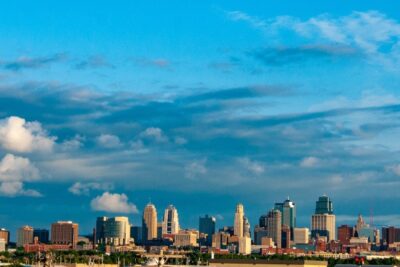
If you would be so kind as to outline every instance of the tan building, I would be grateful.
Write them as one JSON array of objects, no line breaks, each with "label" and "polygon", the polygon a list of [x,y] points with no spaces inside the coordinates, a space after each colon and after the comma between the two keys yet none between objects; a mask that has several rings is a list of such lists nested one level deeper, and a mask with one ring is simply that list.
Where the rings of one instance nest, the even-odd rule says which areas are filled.
[{"label": "tan building", "polygon": [[78,240],[78,224],[74,223],[70,221],[58,221],[60,222],[53,223],[51,226],[51,242],[54,244],[59,244],[72,245],[74,248]]},{"label": "tan building", "polygon": [[144,242],[150,240],[156,239],[157,237],[157,211],[154,205],[150,203],[145,207],[145,208],[143,212],[142,229]]},{"label": "tan building", "polygon": [[199,236],[199,232],[196,230],[180,230],[179,233],[175,234],[174,241],[174,245],[178,247],[183,247],[188,246],[197,247],[198,245],[197,241]]},{"label": "tan building", "polygon": [[33,242],[33,228],[29,226],[23,226],[17,230],[17,247],[22,247],[26,244],[32,244]]},{"label": "tan building", "polygon": [[251,253],[251,238],[246,236],[242,237],[239,237],[238,248],[239,246],[238,250],[239,254],[246,255],[252,254]]},{"label": "tan building", "polygon": [[281,248],[282,247],[281,236],[281,219],[281,213],[280,211],[276,209],[271,209],[273,210],[270,210],[267,216],[267,236],[272,238],[277,248]]},{"label": "tan building", "polygon": [[219,232],[214,234],[213,233],[212,240],[212,248],[219,249],[223,249],[227,247],[229,242],[230,236],[228,233],[223,232]]},{"label": "tan building", "polygon": [[320,231],[324,231],[328,232],[327,242],[328,241],[335,240],[336,236],[335,215],[331,214],[313,214],[312,217],[311,230],[316,232]]},{"label": "tan building", "polygon": [[234,220],[234,235],[239,237],[243,237],[244,231],[244,209],[243,205],[239,203],[238,205],[237,203],[236,210]]},{"label": "tan building", "polygon": [[275,244],[272,238],[270,237],[264,236],[266,237],[262,237],[261,240],[261,246],[274,247],[275,247]]},{"label": "tan building", "polygon": [[10,235],[9,231],[3,228],[0,228],[0,239],[4,239],[5,243],[6,243],[7,246],[9,241]]},{"label": "tan building", "polygon": [[6,251],[6,240],[2,238],[0,238],[0,252],[2,252]]},{"label": "tan building", "polygon": [[309,229],[307,228],[294,228],[293,231],[293,240],[295,244],[308,244],[309,242]]}]

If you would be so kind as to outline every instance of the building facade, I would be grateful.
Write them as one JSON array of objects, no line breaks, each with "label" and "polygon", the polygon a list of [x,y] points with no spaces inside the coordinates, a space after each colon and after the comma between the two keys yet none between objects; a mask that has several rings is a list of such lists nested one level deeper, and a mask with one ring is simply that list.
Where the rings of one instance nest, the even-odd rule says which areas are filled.
[{"label": "building facade", "polygon": [[180,230],[178,213],[176,208],[172,205],[170,205],[165,209],[162,225],[162,234],[177,234]]},{"label": "building facade", "polygon": [[99,229],[96,228],[96,238],[98,243],[110,245],[128,245],[130,242],[130,226],[128,217],[120,216],[111,218],[105,217],[101,217],[97,218],[96,225]]},{"label": "building facade", "polygon": [[336,236],[335,215],[331,214],[314,214],[313,216],[312,214],[311,230],[311,234],[314,239],[318,236],[322,237],[322,236],[326,237],[328,242],[332,240],[335,240]]},{"label": "building facade", "polygon": [[145,208],[143,212],[142,225],[142,232],[143,236],[142,241],[145,242],[150,240],[157,239],[157,212],[155,207],[153,204],[149,203]]},{"label": "building facade", "polygon": [[23,226],[17,230],[17,247],[22,247],[26,244],[32,244],[33,242],[33,228],[30,226]]},{"label": "building facade", "polygon": [[36,239],[40,242],[38,243],[42,243],[46,244],[49,243],[49,230],[47,229],[35,229],[34,228],[33,233],[34,238],[38,238]]},{"label": "building facade", "polygon": [[278,209],[273,209],[268,212],[267,219],[267,223],[266,230],[267,228],[268,237],[272,238],[277,248],[281,248],[282,247],[281,238],[281,213]]},{"label": "building facade", "polygon": [[244,209],[243,205],[239,203],[238,205],[237,203],[236,210],[234,220],[234,235],[238,237],[243,237],[244,231]]},{"label": "building facade", "polygon": [[295,203],[288,198],[288,199],[281,203],[275,203],[275,209],[277,209],[281,212],[282,216],[282,225],[287,225],[290,229],[294,229],[292,228],[296,227],[296,207]]},{"label": "building facade", "polygon": [[200,217],[199,220],[199,232],[207,235],[206,238],[206,244],[207,246],[211,246],[212,244],[212,237],[215,233],[216,227],[216,218],[212,216],[206,215],[204,217]]},{"label": "building facade", "polygon": [[74,223],[70,221],[58,221],[60,222],[53,223],[51,226],[51,242],[54,244],[72,245],[72,247],[75,247],[77,242],[78,242],[78,237],[79,227],[77,223]]}]

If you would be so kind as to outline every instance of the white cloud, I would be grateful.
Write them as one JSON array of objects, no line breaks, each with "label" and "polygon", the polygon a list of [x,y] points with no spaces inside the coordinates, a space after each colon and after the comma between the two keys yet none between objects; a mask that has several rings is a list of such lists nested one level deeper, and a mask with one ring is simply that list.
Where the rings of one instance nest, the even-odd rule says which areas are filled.
[{"label": "white cloud", "polygon": [[109,190],[113,189],[113,186],[110,184],[106,183],[102,183],[92,182],[87,183],[75,182],[68,190],[68,191],[75,195],[89,195],[90,191],[93,190]]},{"label": "white cloud", "polygon": [[45,130],[41,126],[40,122],[27,122],[22,118],[13,116],[0,120],[0,146],[7,150],[15,152],[49,151],[53,148],[56,137],[48,136]]},{"label": "white cloud", "polygon": [[115,194],[107,192],[104,192],[102,196],[98,196],[91,201],[91,206],[92,210],[98,211],[102,211],[114,213],[138,213],[138,210],[136,206],[132,203],[128,202],[128,197],[124,194],[119,194],[115,193]]},{"label": "white cloud", "polygon": [[319,159],[315,157],[309,156],[311,157],[307,157],[303,158],[301,162],[300,161],[300,166],[305,168],[309,168],[314,167],[319,163]]},{"label": "white cloud", "polygon": [[0,185],[0,195],[11,197],[18,196],[16,195],[24,196],[37,197],[41,197],[42,195],[41,193],[35,190],[29,189],[25,190],[22,182],[2,182]]},{"label": "white cloud", "polygon": [[249,171],[257,175],[262,174],[265,170],[265,168],[263,164],[259,162],[250,160],[249,158],[245,157],[244,158],[240,158],[238,161]]},{"label": "white cloud", "polygon": [[398,176],[400,176],[400,164],[394,164],[396,165],[388,166],[387,165],[386,170],[391,172]]},{"label": "white cloud", "polygon": [[101,146],[107,148],[117,148],[122,146],[122,144],[118,136],[107,134],[103,134],[97,137],[97,143]]},{"label": "white cloud", "polygon": [[0,162],[0,194],[7,196],[14,196],[21,195],[37,197],[42,195],[40,193],[34,190],[25,190],[23,182],[28,181],[37,180],[39,177],[39,172],[37,168],[26,158],[15,156],[11,154],[6,154]]},{"label": "white cloud", "polygon": [[162,129],[155,127],[149,127],[142,132],[140,133],[140,137],[153,139],[158,142],[164,142],[168,141],[168,139],[164,134],[162,130]]},{"label": "white cloud", "polygon": [[200,160],[191,162],[185,166],[185,177],[190,179],[194,179],[201,175],[205,174],[207,173],[207,169],[205,165],[207,161],[207,159],[204,159]]},{"label": "white cloud", "polygon": [[174,140],[175,143],[179,145],[183,145],[187,143],[187,139],[186,139],[182,137],[175,137]]},{"label": "white cloud", "polygon": [[84,146],[83,141],[84,143],[85,139],[83,136],[77,135],[73,138],[68,140],[65,140],[61,145],[61,150],[64,151],[71,151],[76,150]]}]

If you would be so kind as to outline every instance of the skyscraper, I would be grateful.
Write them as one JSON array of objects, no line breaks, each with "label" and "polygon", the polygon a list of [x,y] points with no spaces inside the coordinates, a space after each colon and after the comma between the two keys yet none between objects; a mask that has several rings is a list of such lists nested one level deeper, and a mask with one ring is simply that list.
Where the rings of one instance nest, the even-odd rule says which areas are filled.
[{"label": "skyscraper", "polygon": [[267,224],[266,228],[267,228],[268,237],[272,238],[277,248],[281,248],[282,243],[281,242],[281,217],[281,213],[278,209],[273,209],[268,212],[267,219]]},{"label": "skyscraper", "polygon": [[49,241],[49,230],[47,229],[34,229],[33,234],[34,238],[37,237],[38,241],[41,243],[48,243]]},{"label": "skyscraper", "polygon": [[243,237],[244,231],[244,209],[242,204],[237,204],[236,209],[234,220],[234,235],[239,237]]},{"label": "skyscraper", "polygon": [[296,227],[296,207],[294,202],[289,199],[289,196],[287,200],[286,200],[282,203],[275,203],[275,209],[277,209],[281,212],[282,216],[282,225],[285,225],[292,229],[295,227]]},{"label": "skyscraper", "polygon": [[51,242],[54,244],[69,244],[75,247],[75,246],[78,241],[78,224],[74,223],[70,221],[59,221],[57,222],[52,224],[51,227]]},{"label": "skyscraper", "polygon": [[333,214],[333,206],[332,202],[328,196],[324,195],[324,196],[319,197],[318,201],[316,201],[316,205],[315,214]]},{"label": "skyscraper", "polygon": [[155,207],[153,204],[149,203],[145,208],[143,212],[142,225],[142,232],[143,236],[142,241],[145,242],[150,240],[157,239],[157,212]]},{"label": "skyscraper", "polygon": [[140,226],[131,226],[131,238],[133,238],[136,245],[141,245],[142,243],[142,237],[143,239],[142,231],[142,227]]},{"label": "skyscraper", "polygon": [[247,237],[251,237],[251,228],[248,218],[244,216],[243,221],[243,236]]},{"label": "skyscraper", "polygon": [[8,245],[10,239],[10,235],[9,231],[4,228],[0,228],[0,239],[4,239],[5,241],[5,245]]},{"label": "skyscraper", "polygon": [[165,210],[162,225],[162,234],[176,234],[178,233],[180,229],[179,224],[179,219],[177,210],[173,205],[169,205]]},{"label": "skyscraper", "polygon": [[130,243],[130,226],[128,217],[118,216],[120,217],[107,218],[109,217],[98,217],[96,223],[96,227],[99,227],[98,229],[96,228],[96,238],[98,243],[118,245],[126,245]]},{"label": "skyscraper", "polygon": [[33,228],[30,226],[23,226],[17,230],[17,247],[21,247],[25,245],[26,244],[32,244],[33,242]]},{"label": "skyscraper", "polygon": [[312,217],[311,222],[311,237],[323,236],[327,237],[327,241],[335,240],[336,236],[336,219],[333,213],[333,206],[332,202],[329,197],[325,196],[320,196],[316,204],[315,213]]},{"label": "skyscraper", "polygon": [[216,218],[212,216],[206,215],[204,217],[200,217],[199,220],[199,232],[202,233],[207,234],[206,246],[211,246],[212,244],[212,237],[214,233],[215,235],[216,222]]}]

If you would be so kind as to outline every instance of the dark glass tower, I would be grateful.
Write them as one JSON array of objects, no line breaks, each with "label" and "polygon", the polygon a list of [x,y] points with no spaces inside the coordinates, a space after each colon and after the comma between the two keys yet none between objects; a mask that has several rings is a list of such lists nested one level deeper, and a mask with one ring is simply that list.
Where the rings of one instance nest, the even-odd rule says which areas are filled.
[{"label": "dark glass tower", "polygon": [[315,215],[316,214],[333,214],[333,207],[332,202],[328,196],[321,196],[316,203]]},{"label": "dark glass tower", "polygon": [[202,233],[207,234],[207,246],[211,246],[212,242],[212,235],[215,233],[216,221],[215,217],[207,215],[203,216],[205,217],[200,217],[199,220],[199,232]]}]

